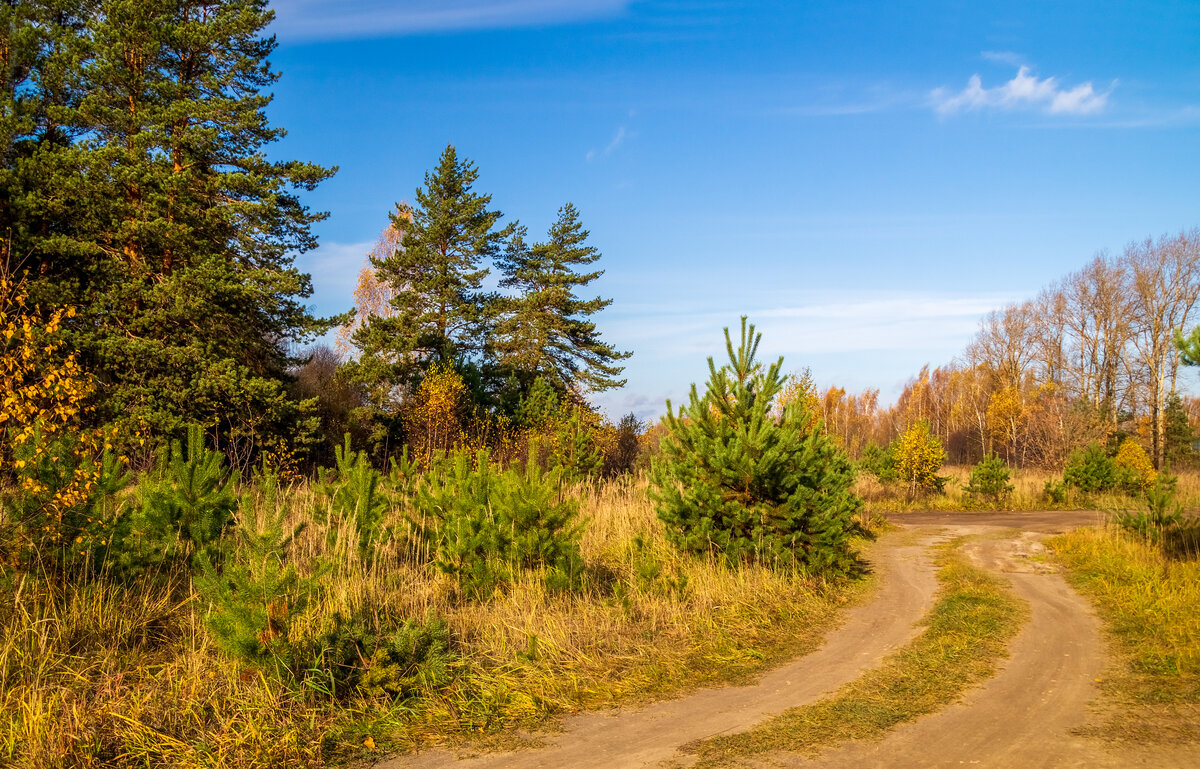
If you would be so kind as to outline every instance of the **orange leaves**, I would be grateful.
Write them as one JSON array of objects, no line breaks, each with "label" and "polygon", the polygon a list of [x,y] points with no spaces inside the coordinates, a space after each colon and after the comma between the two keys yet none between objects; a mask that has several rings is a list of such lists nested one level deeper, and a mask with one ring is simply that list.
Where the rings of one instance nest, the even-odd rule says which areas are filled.
[{"label": "orange leaves", "polygon": [[[367,259],[360,270],[354,291],[355,313],[350,322],[338,329],[335,344],[338,353],[346,354],[352,346],[354,333],[371,317],[391,317],[394,313],[390,303],[394,291],[386,282],[378,277],[373,264],[389,257],[401,247],[404,232],[393,223],[384,229],[367,255]],[[400,205],[394,218],[401,221],[411,221],[412,213],[409,207]]]}]

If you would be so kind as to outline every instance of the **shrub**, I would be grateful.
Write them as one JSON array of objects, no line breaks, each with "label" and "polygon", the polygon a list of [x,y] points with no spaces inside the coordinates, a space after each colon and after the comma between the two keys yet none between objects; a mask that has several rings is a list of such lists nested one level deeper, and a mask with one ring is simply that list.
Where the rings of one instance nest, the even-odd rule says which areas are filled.
[{"label": "shrub", "polygon": [[335,613],[328,621],[328,628],[308,644],[306,685],[333,698],[343,698],[355,692],[368,697],[386,700],[405,698],[446,687],[452,680],[451,663],[455,660],[449,627],[443,619],[431,616],[422,623],[409,619],[397,623],[387,609],[368,604],[359,607],[349,614]]},{"label": "shrub", "polygon": [[622,417],[616,428],[614,439],[603,458],[602,475],[608,479],[633,472],[637,463],[640,447],[640,436],[645,426],[632,412]]},{"label": "shrub", "polygon": [[1047,480],[1043,488],[1043,498],[1049,503],[1055,505],[1065,505],[1068,500],[1068,494],[1069,488],[1065,483],[1052,480]]},{"label": "shrub", "polygon": [[76,354],[66,350],[62,324],[75,315],[73,308],[41,308],[29,303],[26,281],[13,282],[4,266],[0,266],[0,419],[0,500],[5,512],[0,518],[0,566],[29,569],[37,562],[54,570],[81,553],[93,554],[110,546],[116,511],[112,496],[128,483],[124,460],[110,452],[117,435],[114,429],[84,429],[94,417],[90,403],[95,384],[78,363]]},{"label": "shrub", "polygon": [[[314,520],[327,526],[327,545],[331,551],[337,550],[340,533],[350,531],[358,533],[354,543],[344,545],[354,551],[362,562],[368,563],[373,560],[376,545],[384,538],[383,521],[389,502],[379,487],[383,476],[370,464],[366,452],[355,452],[351,447],[351,436],[346,433],[343,445],[334,449],[336,465],[334,469],[319,468],[318,481],[314,487],[320,501],[314,512]],[[401,458],[404,467],[408,466],[406,452]]]},{"label": "shrub", "polygon": [[1085,448],[1076,450],[1071,453],[1064,469],[1063,479],[1065,484],[1086,493],[1096,493],[1113,489],[1118,484],[1118,475],[1116,463],[1108,456],[1097,442],[1092,442]]},{"label": "shrub", "polygon": [[206,553],[210,561],[216,557],[215,551],[238,506],[238,499],[234,489],[239,476],[227,467],[224,454],[206,448],[202,430],[194,425],[188,428],[186,453],[177,439],[160,450],[155,471],[140,480],[132,506],[119,520],[111,556],[117,570],[127,576],[136,576],[147,570],[175,565],[190,566],[198,554]]},{"label": "shrub", "polygon": [[849,539],[857,530],[851,519],[863,504],[853,492],[854,470],[849,460],[813,418],[803,398],[794,399],[775,416],[771,410],[782,389],[782,358],[765,370],[754,358],[761,338],[743,316],[740,346],[735,350],[728,329],[724,331],[729,363],[718,370],[709,358],[710,378],[703,398],[693,384],[689,404],[674,414],[668,401],[667,432],[660,445],[662,455],[652,465],[653,498],[671,541],[686,552],[715,554],[730,563],[750,561],[827,573],[847,573],[855,562]]},{"label": "shrub", "polygon": [[871,441],[864,447],[858,465],[861,470],[873,474],[882,483],[890,483],[897,480],[895,456],[893,443],[884,448]]},{"label": "shrub", "polygon": [[1154,485],[1157,473],[1149,456],[1142,446],[1131,438],[1126,438],[1120,445],[1113,461],[1116,467],[1115,479],[1117,485],[1127,492],[1133,494],[1139,494],[1147,491]]},{"label": "shrub", "polygon": [[895,472],[898,478],[907,485],[909,496],[913,497],[930,493],[944,493],[945,483],[950,479],[936,474],[946,459],[946,453],[939,439],[933,434],[927,421],[921,420],[911,425],[895,442],[892,448]]},{"label": "shrub", "polygon": [[1157,473],[1153,482],[1146,490],[1144,508],[1136,511],[1124,510],[1116,512],[1115,521],[1125,530],[1142,536],[1156,543],[1161,543],[1166,529],[1183,521],[1182,506],[1175,501],[1177,477],[1166,473]]},{"label": "shrub", "polygon": [[474,465],[467,454],[459,452],[427,474],[426,484],[416,493],[414,527],[432,548],[436,568],[454,577],[461,592],[479,598],[509,580],[518,570],[548,570],[553,584],[563,586],[563,575],[580,575],[582,561],[579,548],[581,526],[577,521],[578,501],[558,498],[561,469],[545,471],[537,464],[535,446],[523,471],[518,465],[499,470],[491,463],[486,450],[476,455]]},{"label": "shrub", "polygon": [[1014,486],[1009,483],[1010,475],[1010,470],[1006,463],[998,455],[991,453],[974,466],[970,474],[969,483],[965,490],[970,496],[989,500],[994,503],[998,503],[1009,495],[1014,490]]},{"label": "shrub", "polygon": [[305,608],[316,590],[324,569],[302,576],[290,554],[295,539],[304,525],[286,527],[287,507],[273,505],[269,499],[260,521],[249,521],[237,530],[238,545],[231,557],[216,565],[205,550],[197,554],[194,585],[206,608],[205,625],[219,648],[231,656],[257,668],[275,673],[285,679],[298,679],[312,663],[302,644],[296,644],[291,637],[292,622]]}]

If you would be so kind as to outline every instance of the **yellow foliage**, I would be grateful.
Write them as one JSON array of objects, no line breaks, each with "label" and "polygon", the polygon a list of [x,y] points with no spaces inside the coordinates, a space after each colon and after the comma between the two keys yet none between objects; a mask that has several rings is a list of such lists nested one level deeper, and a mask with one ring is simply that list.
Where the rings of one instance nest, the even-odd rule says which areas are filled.
[{"label": "yellow foliage", "polygon": [[[81,430],[82,418],[90,411],[87,402],[94,389],[93,381],[83,372],[74,353],[62,355],[61,327],[64,318],[74,317],[74,308],[59,308],[43,315],[40,308],[28,305],[27,284],[0,275],[0,392],[5,393],[0,403],[0,473],[15,480],[25,499],[35,504],[26,506],[19,536],[53,546],[68,538],[79,544],[87,544],[66,525],[66,513],[85,504],[100,480],[99,457],[117,441],[117,430]],[[89,521],[97,537],[106,538],[104,522]]]},{"label": "yellow foliage", "polygon": [[910,495],[934,491],[941,491],[944,480],[937,474],[946,458],[946,454],[939,440],[932,434],[928,423],[922,420],[910,425],[903,435],[897,439],[894,452],[895,469],[898,476],[908,484]]},{"label": "yellow foliage", "polygon": [[1006,387],[992,394],[989,399],[986,415],[987,424],[995,440],[1003,446],[1015,445],[1025,413],[1025,409],[1019,389],[1013,387]]},{"label": "yellow foliage", "polygon": [[809,369],[806,368],[798,374],[793,374],[789,376],[782,390],[776,398],[772,410],[773,417],[779,418],[787,406],[797,402],[802,403],[810,416],[810,421],[806,427],[812,427],[819,421],[821,412],[821,400]]},{"label": "yellow foliage", "polygon": [[1157,473],[1149,456],[1139,443],[1131,438],[1126,438],[1120,445],[1114,460],[1117,465],[1131,471],[1136,477],[1143,491],[1148,488],[1156,481]]},{"label": "yellow foliage", "polygon": [[470,452],[481,447],[470,445],[471,441],[465,440],[466,412],[469,405],[467,389],[460,375],[448,364],[437,363],[431,366],[425,377],[418,386],[410,403],[406,428],[407,437],[415,462],[427,467],[435,457],[446,454],[458,448]]}]

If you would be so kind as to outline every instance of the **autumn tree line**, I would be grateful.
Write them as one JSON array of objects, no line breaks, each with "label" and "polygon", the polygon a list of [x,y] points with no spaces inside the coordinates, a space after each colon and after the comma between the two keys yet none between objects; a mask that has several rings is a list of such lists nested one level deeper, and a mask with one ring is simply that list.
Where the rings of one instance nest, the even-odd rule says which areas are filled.
[{"label": "autumn tree line", "polygon": [[857,458],[870,446],[886,446],[915,423],[926,421],[952,463],[973,464],[994,453],[1013,466],[1061,469],[1073,450],[1093,442],[1115,449],[1123,439],[1131,437],[1143,445],[1157,467],[1189,461],[1200,402],[1182,393],[1182,365],[1195,358],[1196,335],[1187,336],[1197,322],[1197,300],[1200,296],[1200,231],[1194,229],[1129,244],[1120,254],[1099,254],[1081,269],[1048,286],[1033,299],[998,309],[985,316],[974,338],[954,361],[932,368],[926,366],[908,382],[894,405],[880,408],[877,389],[855,394],[836,387],[811,395],[828,429]]}]

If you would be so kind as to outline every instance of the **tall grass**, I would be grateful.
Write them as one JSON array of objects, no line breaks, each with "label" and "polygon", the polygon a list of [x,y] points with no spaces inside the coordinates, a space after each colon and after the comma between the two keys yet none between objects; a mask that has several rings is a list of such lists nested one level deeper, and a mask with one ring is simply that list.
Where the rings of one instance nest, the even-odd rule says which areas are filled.
[{"label": "tall grass", "polygon": [[156,574],[132,585],[105,578],[69,582],[34,574],[11,578],[0,610],[0,762],[22,767],[120,766],[209,767],[321,766],[365,752],[364,742],[388,750],[539,722],[558,714],[739,677],[815,645],[853,588],[752,567],[738,569],[679,555],[668,544],[641,482],[628,479],[596,488],[578,487],[586,530],[581,544],[588,571],[583,592],[551,592],[535,572],[477,602],[460,599],[449,579],[431,572],[406,530],[401,506],[391,508],[386,525],[394,532],[368,565],[355,553],[356,531],[332,531],[312,513],[323,499],[304,484],[276,498],[246,490],[238,524],[253,529],[266,519],[266,504],[286,505],[291,522],[308,524],[291,557],[302,571],[320,560],[334,562],[318,596],[292,626],[292,634],[314,635],[335,620],[364,607],[370,617],[445,618],[455,639],[451,684],[415,697],[386,701],[354,695],[337,698],[317,675],[291,685],[221,655],[202,629],[204,611],[186,575]]},{"label": "tall grass", "polygon": [[1111,527],[1103,529],[1080,529],[1047,541],[1068,571],[1071,582],[1094,602],[1104,620],[1117,661],[1106,674],[1102,687],[1114,714],[1102,729],[1107,736],[1123,736],[1142,741],[1174,736],[1200,742],[1200,560],[1178,561],[1166,558],[1158,546]]}]

